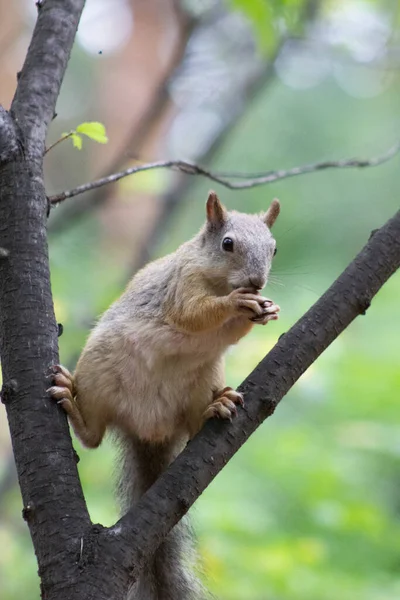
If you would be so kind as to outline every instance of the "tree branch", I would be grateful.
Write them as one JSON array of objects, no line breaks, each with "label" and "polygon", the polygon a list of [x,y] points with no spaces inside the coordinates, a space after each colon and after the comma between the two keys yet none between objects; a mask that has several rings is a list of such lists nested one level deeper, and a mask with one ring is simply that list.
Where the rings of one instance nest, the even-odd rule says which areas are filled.
[{"label": "tree branch", "polygon": [[43,155],[47,127],[53,117],[56,102],[75,36],[81,14],[86,0],[48,0],[40,6],[38,19],[22,70],[20,74],[17,89],[11,107],[11,115],[24,132],[25,154],[38,157]]},{"label": "tree branch", "polygon": [[[216,173],[198,165],[187,161],[158,161],[129,168],[119,172],[50,197],[49,201],[54,205],[58,204],[66,199],[117,181],[125,177],[139,172],[165,168],[180,171],[189,175],[201,175],[232,190],[245,189],[308,173],[335,168],[361,168],[378,166],[388,161],[400,152],[400,141],[382,155],[373,158],[361,159],[354,158],[331,161],[324,161],[283,170],[271,171],[254,175],[247,175],[236,173]],[[234,182],[230,180],[236,178],[244,181]]]},{"label": "tree branch", "polygon": [[302,374],[357,316],[365,313],[373,297],[387,280],[400,267],[400,211],[372,236],[364,248],[313,307],[285,334],[238,389],[244,393],[246,405],[231,425],[217,420],[210,421],[142,498],[139,503],[111,528],[102,530],[98,540],[103,552],[110,552],[110,547],[121,562],[121,569],[134,568],[135,577],[146,560],[228,461],[262,422],[272,414],[280,401]]},{"label": "tree branch", "polygon": [[[76,549],[82,532],[90,528],[90,520],[80,484],[66,418],[61,409],[56,410],[46,391],[50,366],[58,361],[58,332],[51,293],[47,240],[47,205],[43,179],[42,162],[47,125],[52,117],[61,82],[67,63],[84,0],[47,0],[41,6],[29,51],[19,81],[10,113],[0,112],[2,131],[8,131],[3,152],[8,157],[0,166],[0,234],[2,251],[0,257],[0,349],[3,383],[1,398],[6,407],[14,454],[24,506],[23,516],[29,527],[39,566],[43,596],[48,600],[72,599],[86,597],[84,590],[74,595],[75,584],[80,574],[76,560]],[[20,153],[14,153],[16,142]]]}]

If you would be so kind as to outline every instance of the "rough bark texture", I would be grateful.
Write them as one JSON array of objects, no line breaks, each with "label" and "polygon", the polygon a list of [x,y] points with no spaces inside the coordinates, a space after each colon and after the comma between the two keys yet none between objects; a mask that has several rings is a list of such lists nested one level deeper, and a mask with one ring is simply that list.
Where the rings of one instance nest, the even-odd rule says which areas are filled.
[{"label": "rough bark texture", "polygon": [[46,0],[40,4],[39,15],[22,71],[19,75],[19,80],[16,92],[11,107],[11,114],[23,133],[25,154],[41,159],[43,154],[46,134],[48,125],[53,118],[56,101],[58,97],[61,85],[85,0]]},{"label": "rough bark texture", "polygon": [[57,332],[50,287],[46,231],[47,202],[43,183],[42,160],[47,126],[52,117],[84,0],[55,0],[45,2],[41,9],[26,61],[19,78],[18,88],[9,114],[2,108],[0,114],[0,248],[0,349],[3,377],[2,400],[6,406],[18,475],[24,503],[23,516],[28,523],[39,565],[43,597],[56,599],[60,587],[73,583],[79,576],[77,560],[82,532],[88,529],[90,522],[80,484],[65,415],[50,402],[47,394],[49,366],[58,360]]},{"label": "rough bark texture", "polygon": [[262,421],[272,414],[277,404],[304,371],[358,314],[365,312],[373,296],[400,264],[400,212],[374,234],[364,249],[313,308],[286,334],[243,384],[247,405],[232,425],[211,421],[146,494],[135,508],[110,529],[91,524],[79,480],[65,416],[47,396],[49,367],[57,361],[57,326],[55,321],[50,286],[46,233],[47,204],[43,181],[42,162],[46,129],[51,119],[84,0],[46,0],[40,9],[38,21],[10,114],[0,108],[0,348],[3,376],[2,400],[6,405],[16,463],[24,504],[23,516],[28,523],[38,561],[42,585],[42,597],[48,600],[119,600],[124,598],[130,578],[136,575],[174,524],[178,521],[209,483]]},{"label": "rough bark texture", "polygon": [[22,158],[4,165],[0,170],[0,243],[6,254],[0,261],[0,349],[3,377],[2,399],[6,406],[24,507],[23,515],[29,526],[43,579],[43,590],[50,590],[60,578],[60,564],[64,565],[62,577],[75,578],[78,574],[71,553],[78,555],[80,535],[90,524],[78,478],[76,466],[65,416],[50,401],[47,393],[49,368],[57,359],[57,327],[54,316],[50,287],[45,225],[47,208],[41,175],[29,162]]}]

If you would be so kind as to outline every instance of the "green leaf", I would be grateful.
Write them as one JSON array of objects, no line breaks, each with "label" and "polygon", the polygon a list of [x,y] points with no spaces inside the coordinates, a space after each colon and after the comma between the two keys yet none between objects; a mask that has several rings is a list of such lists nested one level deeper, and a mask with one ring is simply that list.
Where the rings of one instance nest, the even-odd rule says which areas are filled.
[{"label": "green leaf", "polygon": [[81,151],[82,148],[82,137],[79,135],[75,133],[71,133],[71,139],[74,147]]},{"label": "green leaf", "polygon": [[104,125],[99,122],[84,122],[77,126],[76,130],[77,132],[85,135],[96,142],[104,144],[108,142],[108,138],[106,134],[106,130]]}]

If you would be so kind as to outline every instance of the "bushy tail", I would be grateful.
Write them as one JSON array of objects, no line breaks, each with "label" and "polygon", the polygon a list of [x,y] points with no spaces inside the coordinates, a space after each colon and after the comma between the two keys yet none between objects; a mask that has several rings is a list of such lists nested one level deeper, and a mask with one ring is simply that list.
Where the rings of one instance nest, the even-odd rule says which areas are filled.
[{"label": "bushy tail", "polygon": [[[194,554],[190,528],[185,518],[175,526],[147,564],[129,593],[129,600],[199,600],[204,599],[204,591],[201,585],[193,574]],[[122,507],[124,511],[136,503],[144,492],[150,487],[176,456],[181,448],[177,441],[160,444],[150,444],[133,437],[124,437],[121,441],[122,467],[122,474],[119,489]]]}]

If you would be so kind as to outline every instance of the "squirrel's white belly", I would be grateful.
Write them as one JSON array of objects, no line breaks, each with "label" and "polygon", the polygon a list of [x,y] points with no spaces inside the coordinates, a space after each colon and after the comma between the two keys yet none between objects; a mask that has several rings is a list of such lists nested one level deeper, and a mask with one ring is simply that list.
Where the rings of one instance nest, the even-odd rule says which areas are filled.
[{"label": "squirrel's white belly", "polygon": [[196,334],[181,332],[167,325],[149,323],[138,328],[133,327],[124,333],[125,348],[133,360],[139,358],[151,369],[173,368],[179,365],[178,371],[181,375],[199,367],[206,362],[212,362],[222,355],[230,344],[223,335],[216,335],[215,330]]},{"label": "squirrel's white belly", "polygon": [[224,382],[215,381],[215,363],[226,347],[215,343],[215,334],[189,335],[178,332],[169,327],[143,326],[125,331],[123,343],[123,357],[118,366],[118,378],[121,384],[119,391],[119,419],[122,426],[128,422],[133,424],[137,434],[144,439],[160,441],[175,434],[179,424],[191,419],[191,414],[200,416],[212,399],[213,390]]}]

